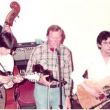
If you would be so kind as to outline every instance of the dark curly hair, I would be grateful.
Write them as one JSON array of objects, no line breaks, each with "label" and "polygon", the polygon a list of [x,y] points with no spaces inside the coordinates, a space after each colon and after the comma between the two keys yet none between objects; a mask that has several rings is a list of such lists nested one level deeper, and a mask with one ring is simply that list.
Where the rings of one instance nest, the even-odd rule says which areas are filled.
[{"label": "dark curly hair", "polygon": [[[97,44],[101,45],[103,39],[104,40],[108,40],[106,39],[110,38],[110,32],[108,31],[104,31],[100,32],[97,38]],[[101,48],[99,47],[98,47],[99,49]]]},{"label": "dark curly hair", "polygon": [[15,51],[16,50],[17,42],[17,41],[13,34],[8,32],[1,32],[0,35],[0,47],[4,47],[8,49],[11,49],[11,51]]},{"label": "dark curly hair", "polygon": [[97,44],[101,44],[102,42],[102,40],[108,40],[106,39],[110,38],[110,32],[108,31],[104,31],[100,32],[97,38]]}]

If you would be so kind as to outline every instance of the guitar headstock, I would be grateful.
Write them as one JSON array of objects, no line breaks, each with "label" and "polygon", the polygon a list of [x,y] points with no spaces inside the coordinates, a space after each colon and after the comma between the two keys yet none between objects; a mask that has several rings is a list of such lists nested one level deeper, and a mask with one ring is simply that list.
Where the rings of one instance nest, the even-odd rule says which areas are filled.
[{"label": "guitar headstock", "polygon": [[10,6],[12,10],[8,13],[5,20],[5,24],[9,25],[10,26],[14,25],[13,24],[14,19],[17,17],[20,11],[20,5],[15,1],[14,1],[10,3]]}]

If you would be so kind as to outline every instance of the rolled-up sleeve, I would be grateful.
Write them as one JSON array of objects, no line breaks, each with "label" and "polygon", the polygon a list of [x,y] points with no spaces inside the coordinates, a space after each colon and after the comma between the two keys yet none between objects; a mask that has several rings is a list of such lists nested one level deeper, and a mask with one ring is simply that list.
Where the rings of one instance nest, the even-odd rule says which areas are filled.
[{"label": "rolled-up sleeve", "polygon": [[74,83],[73,91],[74,95],[77,91],[77,86],[83,82],[84,81],[84,77],[83,76],[85,72],[87,69],[87,65],[80,65],[79,67],[75,68],[73,72],[72,72],[70,76],[71,76],[71,80],[72,79]]}]

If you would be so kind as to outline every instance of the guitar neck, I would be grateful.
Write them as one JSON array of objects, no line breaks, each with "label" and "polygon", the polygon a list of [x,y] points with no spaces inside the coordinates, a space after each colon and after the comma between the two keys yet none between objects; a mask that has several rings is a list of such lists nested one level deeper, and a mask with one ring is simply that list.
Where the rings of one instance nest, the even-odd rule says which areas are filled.
[{"label": "guitar neck", "polygon": [[7,22],[5,22],[3,28],[2,27],[2,32],[6,32],[4,31],[11,33],[12,33],[12,31],[10,27]]},{"label": "guitar neck", "polygon": [[2,72],[0,69],[0,75],[5,76],[12,75],[12,72],[8,71],[6,72]]},{"label": "guitar neck", "polygon": [[30,73],[32,74],[26,73],[24,74],[19,74],[25,79],[32,80],[36,82],[37,80],[38,82],[40,75],[39,77],[39,73],[33,73],[35,74]]}]

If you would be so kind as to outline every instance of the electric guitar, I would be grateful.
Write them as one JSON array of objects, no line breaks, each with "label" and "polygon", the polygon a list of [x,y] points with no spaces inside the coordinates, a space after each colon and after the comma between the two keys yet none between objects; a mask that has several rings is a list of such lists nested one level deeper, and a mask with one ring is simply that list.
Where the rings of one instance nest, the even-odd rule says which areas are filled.
[{"label": "electric guitar", "polygon": [[91,109],[96,107],[107,101],[109,98],[110,100],[110,77],[106,77],[108,78],[103,78],[105,79],[98,81],[100,82],[94,82],[87,79],[86,79],[85,83],[91,87],[92,87],[97,90],[97,87],[103,90],[103,92],[107,95],[105,96],[104,94],[100,94],[100,96],[96,98],[96,97],[91,95],[89,92],[84,89],[82,85],[78,85],[77,90],[77,94],[80,105],[81,103],[82,108],[87,109]]},{"label": "electric guitar", "polygon": [[[33,64],[32,70],[32,74],[30,73],[25,73],[25,72],[20,74],[24,79],[35,80],[36,82],[37,78],[35,77],[37,77],[39,73],[43,75],[48,75],[50,76],[46,77],[46,80],[51,82],[52,81],[58,81],[58,80],[54,78],[51,70],[45,69],[44,69],[42,65],[38,64],[34,65]],[[33,73],[34,71],[34,75]]]},{"label": "electric guitar", "polygon": [[[43,75],[49,75],[46,79],[46,80],[51,82],[52,81],[59,81],[57,79],[53,78],[52,71],[48,70],[49,69],[44,69],[42,65],[39,64],[33,65],[32,71],[33,70],[32,72],[35,72],[35,74],[27,74],[29,73],[24,74],[26,73],[20,74],[24,79],[31,79],[36,80],[37,74],[39,74],[39,73]],[[0,70],[0,75],[5,76],[12,75],[14,74],[13,73],[9,71],[3,72]],[[12,79],[15,77],[13,75]]]}]

